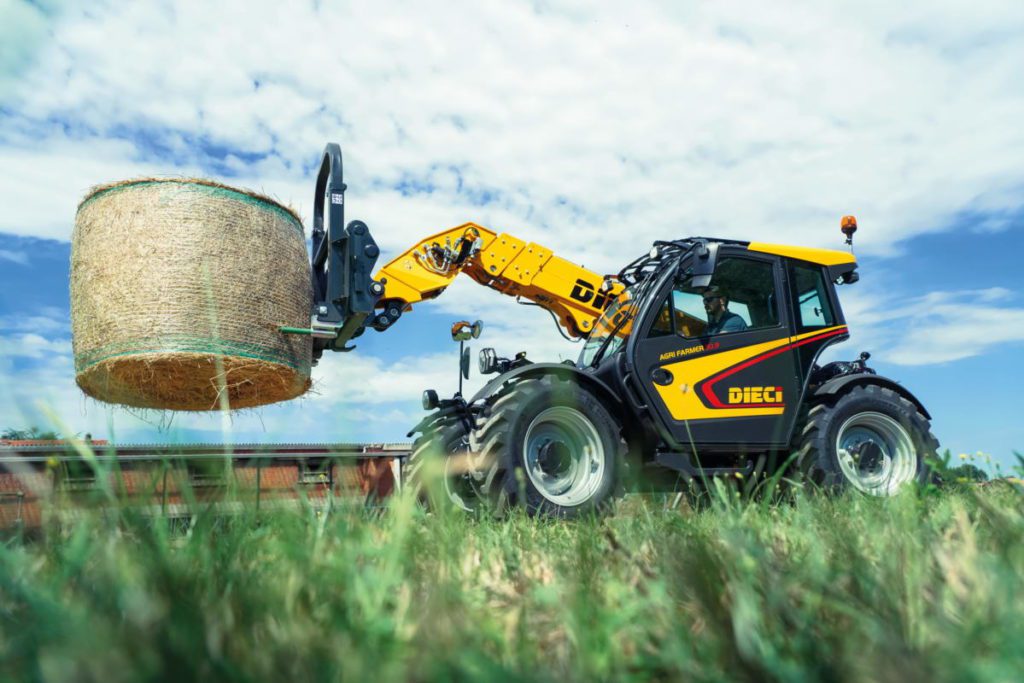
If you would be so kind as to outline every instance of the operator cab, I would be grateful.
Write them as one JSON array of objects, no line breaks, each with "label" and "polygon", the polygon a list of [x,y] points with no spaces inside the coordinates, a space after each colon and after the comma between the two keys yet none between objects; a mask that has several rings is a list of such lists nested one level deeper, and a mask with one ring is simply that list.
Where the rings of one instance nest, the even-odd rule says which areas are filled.
[{"label": "operator cab", "polygon": [[[854,283],[859,280],[853,255],[838,251],[743,242],[724,243],[727,257],[718,263],[716,242],[711,264],[700,263],[697,256],[685,253],[671,268],[677,269],[676,285],[663,301],[651,321],[648,334],[652,336],[679,334],[686,338],[706,337],[711,313],[704,299],[708,292],[713,291],[726,300],[720,303],[738,322],[727,331],[741,331],[779,326],[781,319],[779,302],[788,300],[788,295],[779,297],[784,283],[776,283],[771,259],[764,260],[764,255],[773,255],[795,263],[796,267],[792,274],[795,295],[802,314],[800,323],[804,328],[836,321],[831,309],[839,305],[828,296],[830,289],[822,279],[838,284]],[[633,332],[635,319],[642,305],[640,289],[648,290],[654,275],[630,285],[613,300],[597,320],[583,347],[577,364],[579,368],[593,367],[620,349]],[[822,278],[814,278],[820,272]]]},{"label": "operator cab", "polygon": [[656,424],[662,440],[674,445],[693,443],[712,448],[717,444],[734,449],[738,441],[754,448],[787,442],[815,359],[825,347],[849,337],[832,282],[854,282],[856,263],[851,253],[742,242],[716,241],[710,269],[692,243],[666,256],[642,277],[629,284],[599,318],[579,357],[578,367],[594,373],[610,386],[632,386],[631,402],[657,414]]}]

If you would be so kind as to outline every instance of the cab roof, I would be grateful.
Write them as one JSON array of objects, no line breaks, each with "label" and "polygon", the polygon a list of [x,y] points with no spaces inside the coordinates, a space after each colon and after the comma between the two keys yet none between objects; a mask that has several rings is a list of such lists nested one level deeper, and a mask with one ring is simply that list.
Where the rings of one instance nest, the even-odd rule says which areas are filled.
[{"label": "cab roof", "polygon": [[848,252],[836,250],[773,244],[758,242],[750,242],[747,246],[748,250],[758,252],[782,256],[809,262],[828,267],[850,264],[856,264],[855,256]]}]

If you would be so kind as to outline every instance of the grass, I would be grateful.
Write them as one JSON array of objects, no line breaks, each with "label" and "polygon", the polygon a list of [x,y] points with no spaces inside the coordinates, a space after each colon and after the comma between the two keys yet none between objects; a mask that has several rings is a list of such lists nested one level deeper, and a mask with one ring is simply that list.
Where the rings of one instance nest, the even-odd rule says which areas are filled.
[{"label": "grass", "polygon": [[34,542],[12,539],[0,548],[0,680],[558,680],[943,680],[1014,681],[1024,668],[1024,497],[1009,484],[907,492],[894,500],[808,497],[781,504],[742,501],[723,488],[699,506],[670,511],[650,500],[628,499],[615,517],[571,523],[546,522],[516,516],[503,522],[443,513],[425,515],[406,498],[396,498],[383,516],[340,510],[317,514],[313,509],[226,518],[198,515],[186,531],[135,516],[129,509],[112,516],[92,516]]}]

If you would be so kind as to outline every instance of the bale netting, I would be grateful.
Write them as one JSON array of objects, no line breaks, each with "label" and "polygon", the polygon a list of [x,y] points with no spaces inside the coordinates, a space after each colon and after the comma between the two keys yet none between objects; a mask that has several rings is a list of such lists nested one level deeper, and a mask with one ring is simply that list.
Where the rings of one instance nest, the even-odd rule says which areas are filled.
[{"label": "bale netting", "polygon": [[280,334],[279,326],[308,327],[311,302],[310,271],[301,221],[293,211],[266,197],[201,179],[138,179],[93,188],[78,207],[72,243],[70,289],[76,381],[86,394],[102,401],[143,408],[200,411],[221,409],[225,396],[231,409],[259,406],[300,396],[310,387],[311,337]]}]

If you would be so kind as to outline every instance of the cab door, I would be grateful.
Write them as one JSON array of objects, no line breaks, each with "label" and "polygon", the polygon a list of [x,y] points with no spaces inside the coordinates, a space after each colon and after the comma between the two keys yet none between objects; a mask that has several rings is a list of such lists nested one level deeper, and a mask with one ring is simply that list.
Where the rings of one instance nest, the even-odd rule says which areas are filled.
[{"label": "cab door", "polygon": [[[674,282],[660,296],[662,300],[637,331],[644,336],[635,342],[634,366],[644,388],[648,402],[662,420],[664,430],[678,445],[724,446],[738,444],[753,447],[783,444],[788,439],[789,427],[800,402],[796,355],[791,345],[790,312],[782,293],[787,291],[784,270],[778,257],[751,253],[741,246],[722,246],[709,289],[693,287],[684,261]],[[720,332],[709,326],[709,316],[728,315],[729,321]],[[703,296],[708,293],[713,299],[716,293],[723,297],[706,305]]]}]

